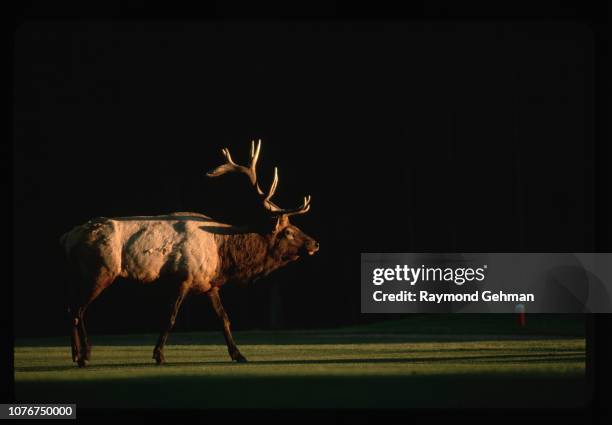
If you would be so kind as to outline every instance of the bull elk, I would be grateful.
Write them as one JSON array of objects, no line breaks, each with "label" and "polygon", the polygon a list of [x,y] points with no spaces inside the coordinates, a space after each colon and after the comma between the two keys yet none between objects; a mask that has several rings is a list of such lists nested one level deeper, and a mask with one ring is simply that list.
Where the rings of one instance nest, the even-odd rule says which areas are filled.
[{"label": "bull elk", "polygon": [[238,362],[247,362],[235,344],[230,328],[230,321],[221,302],[219,290],[226,282],[247,283],[264,276],[306,254],[312,255],[320,248],[318,243],[289,222],[289,216],[307,213],[310,208],[310,197],[305,197],[302,205],[294,209],[282,209],[271,201],[278,184],[278,170],[274,168],[274,178],[267,193],[262,191],[257,181],[256,166],[262,143],[251,143],[250,164],[246,166],[235,164],[228,149],[222,149],[226,162],[208,173],[208,177],[217,177],[229,173],[238,173],[247,176],[256,196],[259,210],[265,221],[241,227],[218,222],[200,213],[172,213],[167,215],[114,218],[96,218],[76,227],[61,236],[60,241],[79,284],[73,285],[70,304],[72,359],[81,367],[85,366],[91,355],[91,346],[86,332],[85,315],[88,306],[120,276],[146,284],[161,282],[173,294],[165,323],[152,353],[157,364],[164,363],[164,347],[169,333],[173,327],[181,304],[189,293],[207,294],[216,314],[222,323],[224,336],[231,359]]}]

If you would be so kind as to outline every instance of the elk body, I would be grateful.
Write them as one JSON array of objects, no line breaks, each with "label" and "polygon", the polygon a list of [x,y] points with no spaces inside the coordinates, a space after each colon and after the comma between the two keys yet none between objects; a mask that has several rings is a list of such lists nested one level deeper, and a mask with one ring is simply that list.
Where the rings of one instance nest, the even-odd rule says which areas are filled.
[{"label": "elk body", "polygon": [[238,173],[246,175],[257,194],[262,220],[254,221],[253,225],[238,227],[219,222],[199,213],[176,213],[160,216],[146,216],[115,218],[98,218],[76,227],[62,236],[60,240],[76,279],[72,289],[70,305],[71,322],[72,359],[82,368],[90,358],[91,348],[85,325],[85,313],[90,304],[119,277],[129,278],[146,284],[164,284],[171,295],[168,305],[167,317],[152,356],[159,365],[164,362],[163,348],[183,300],[189,293],[206,294],[223,326],[223,332],[231,359],[240,362],[246,361],[233,340],[229,319],[221,303],[219,288],[227,282],[247,283],[264,276],[306,254],[312,255],[319,249],[318,243],[289,222],[289,216],[306,213],[310,207],[310,198],[306,197],[301,207],[289,210],[281,209],[270,200],[278,185],[278,173],[275,167],[274,179],[268,192],[264,193],[257,184],[256,166],[261,144],[252,144],[249,167],[237,165],[226,148],[222,152],[227,162],[208,173],[209,178],[229,173]]}]

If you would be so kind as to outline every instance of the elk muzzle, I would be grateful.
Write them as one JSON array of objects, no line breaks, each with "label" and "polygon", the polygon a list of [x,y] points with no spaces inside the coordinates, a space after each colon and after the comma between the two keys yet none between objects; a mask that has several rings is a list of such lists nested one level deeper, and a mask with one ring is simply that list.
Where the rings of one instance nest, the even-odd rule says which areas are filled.
[{"label": "elk muzzle", "polygon": [[309,256],[310,255],[314,255],[319,249],[319,243],[313,239],[311,239],[305,242],[305,249]]}]

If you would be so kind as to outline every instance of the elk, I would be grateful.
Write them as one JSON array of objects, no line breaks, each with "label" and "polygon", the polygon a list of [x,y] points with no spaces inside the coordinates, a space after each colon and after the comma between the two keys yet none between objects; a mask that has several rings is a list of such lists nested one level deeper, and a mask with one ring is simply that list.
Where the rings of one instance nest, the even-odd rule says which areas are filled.
[{"label": "elk", "polygon": [[72,285],[70,305],[72,360],[83,368],[90,359],[91,347],[85,325],[85,313],[90,304],[120,276],[146,284],[161,282],[173,294],[168,305],[167,317],[153,352],[153,357],[158,365],[165,363],[164,346],[175,321],[182,302],[189,293],[206,294],[222,324],[224,336],[231,359],[238,362],[247,362],[233,340],[228,316],[221,302],[219,289],[228,282],[249,283],[307,254],[312,255],[319,250],[319,243],[289,222],[289,217],[306,213],[310,208],[310,196],[305,197],[302,205],[294,209],[282,209],[271,201],[278,184],[278,169],[274,167],[274,177],[268,192],[262,191],[257,181],[256,166],[262,144],[251,142],[250,161],[248,166],[239,165],[234,162],[227,148],[221,150],[226,162],[206,174],[212,178],[233,172],[247,176],[258,204],[258,218],[251,225],[237,226],[219,222],[199,213],[171,213],[166,215],[113,218],[100,217],[78,226],[61,236],[60,240],[76,283]]}]

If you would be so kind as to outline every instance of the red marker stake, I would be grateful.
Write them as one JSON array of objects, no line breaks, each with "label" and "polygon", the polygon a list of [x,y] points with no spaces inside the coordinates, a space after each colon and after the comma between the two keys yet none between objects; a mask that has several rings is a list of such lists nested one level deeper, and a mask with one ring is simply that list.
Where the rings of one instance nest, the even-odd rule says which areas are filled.
[{"label": "red marker stake", "polygon": [[525,311],[525,306],[522,304],[517,304],[515,308],[515,312],[517,313],[518,317],[517,316],[518,322],[518,326],[523,328],[526,324]]}]

